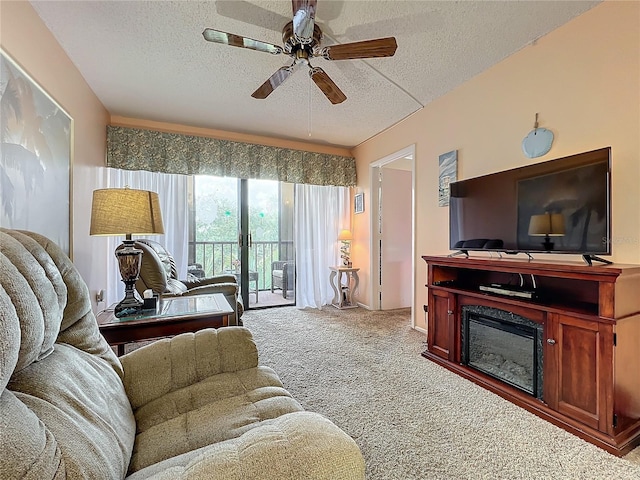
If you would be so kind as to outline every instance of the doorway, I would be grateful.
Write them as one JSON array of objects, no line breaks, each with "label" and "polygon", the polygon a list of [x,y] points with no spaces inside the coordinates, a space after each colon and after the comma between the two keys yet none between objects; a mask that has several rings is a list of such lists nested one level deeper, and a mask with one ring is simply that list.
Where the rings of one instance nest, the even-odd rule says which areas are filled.
[{"label": "doorway", "polygon": [[372,278],[371,287],[372,308],[376,310],[387,310],[399,308],[411,308],[411,326],[415,328],[415,200],[415,144],[372,163],[370,167],[370,175],[372,204],[371,215],[372,240],[371,257]]},{"label": "doorway", "polygon": [[[271,180],[243,179],[200,175],[192,177],[189,199],[189,263],[199,265],[205,276],[231,274],[235,276],[240,288],[244,309],[250,309],[289,305],[295,305],[295,249],[293,239],[293,217],[294,185]],[[287,278],[283,282],[280,265],[288,261],[284,274]]]}]

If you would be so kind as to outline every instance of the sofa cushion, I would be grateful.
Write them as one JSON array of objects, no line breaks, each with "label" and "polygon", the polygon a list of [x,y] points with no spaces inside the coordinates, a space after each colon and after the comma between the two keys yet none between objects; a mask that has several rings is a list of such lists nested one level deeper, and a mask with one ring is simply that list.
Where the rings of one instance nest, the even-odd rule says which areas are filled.
[{"label": "sofa cushion", "polygon": [[321,480],[364,480],[365,465],[357,444],[329,420],[316,413],[308,412],[295,412],[262,422],[242,436],[200,448],[166,460],[143,469],[131,475],[127,480],[158,480],[179,478],[186,480],[236,480],[257,479],[290,480],[310,479]]},{"label": "sofa cushion", "polygon": [[141,293],[147,289],[151,289],[158,294],[167,293],[178,294],[183,293],[176,289],[181,284],[177,280],[177,267],[173,258],[162,245],[157,242],[146,239],[138,239],[135,243],[135,247],[143,251],[140,273],[136,285],[137,290]]},{"label": "sofa cushion", "polygon": [[87,287],[67,255],[54,243],[36,233],[0,229],[0,360],[0,385],[3,389],[0,396],[0,472],[11,472],[18,478],[84,477],[89,478],[121,478],[126,472],[135,434],[134,417],[121,380],[123,373],[120,363],[100,333],[92,311]]},{"label": "sofa cushion", "polygon": [[258,366],[258,351],[249,330],[241,327],[227,327],[218,329],[205,329],[192,333],[186,333],[170,338],[162,339],[134,351],[120,358],[125,372],[124,384],[131,405],[136,410],[162,396],[197,383],[217,374],[254,368]]},{"label": "sofa cushion", "polygon": [[221,373],[160,397],[136,410],[137,435],[130,467],[131,472],[174,456],[211,444],[237,437],[268,420],[291,412],[302,411],[300,404],[284,389],[275,372],[267,367],[257,367],[235,372]]},{"label": "sofa cushion", "polygon": [[[108,364],[98,357],[64,344],[56,344],[53,353],[43,361],[36,362],[14,375],[8,385],[8,390],[13,393],[19,404],[9,396],[7,401],[15,412],[9,422],[16,434],[8,434],[9,439],[21,438],[22,445],[13,455],[15,463],[11,471],[27,471],[36,478],[54,477],[49,471],[66,474],[68,478],[122,478],[128,467],[134,429],[134,419],[122,384],[116,372]],[[7,406],[3,400],[2,411]]]},{"label": "sofa cushion", "polygon": [[163,245],[155,241],[147,239],[140,239],[136,241],[136,246],[140,249],[141,244],[147,246],[156,253],[168,278],[172,278],[177,279],[178,276],[176,263],[172,255],[167,251]]},{"label": "sofa cushion", "polygon": [[12,305],[12,311],[6,314],[19,321],[20,336],[18,340],[19,352],[16,364],[8,372],[3,372],[3,376],[21,370],[36,361],[42,360],[53,351],[53,346],[59,331],[66,302],[67,289],[55,264],[42,247],[34,240],[12,230],[12,235],[3,234],[0,240],[2,287],[7,296],[7,302]]}]

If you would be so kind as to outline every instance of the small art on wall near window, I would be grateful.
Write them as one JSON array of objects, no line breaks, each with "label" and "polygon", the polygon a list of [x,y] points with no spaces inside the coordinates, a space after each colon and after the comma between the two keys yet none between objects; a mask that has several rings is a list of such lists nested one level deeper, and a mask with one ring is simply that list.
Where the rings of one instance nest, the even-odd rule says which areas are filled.
[{"label": "small art on wall near window", "polygon": [[363,213],[364,211],[364,193],[359,193],[354,195],[354,213],[358,214],[359,213]]},{"label": "small art on wall near window", "polygon": [[0,102],[2,118],[0,168],[0,227],[32,230],[47,237],[56,243],[71,257],[71,181],[71,153],[72,119],[41,87],[4,52],[0,50]]},{"label": "small art on wall near window", "polygon": [[449,152],[439,155],[439,183],[438,206],[449,206],[450,190],[450,183],[457,181],[457,149]]}]

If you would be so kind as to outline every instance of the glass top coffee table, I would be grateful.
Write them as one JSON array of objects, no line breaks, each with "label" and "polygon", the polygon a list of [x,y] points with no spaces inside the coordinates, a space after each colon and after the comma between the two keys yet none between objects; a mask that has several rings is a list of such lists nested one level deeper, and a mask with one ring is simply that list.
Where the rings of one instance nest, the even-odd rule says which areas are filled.
[{"label": "glass top coffee table", "polygon": [[187,332],[193,332],[205,328],[216,328],[228,326],[228,319],[234,312],[223,294],[219,293],[181,297],[173,297],[159,300],[157,309],[119,318],[114,315],[113,307],[97,314],[97,319],[100,331],[110,345],[117,346],[117,352],[119,356],[124,354],[124,345],[128,343],[155,338],[175,335]]}]

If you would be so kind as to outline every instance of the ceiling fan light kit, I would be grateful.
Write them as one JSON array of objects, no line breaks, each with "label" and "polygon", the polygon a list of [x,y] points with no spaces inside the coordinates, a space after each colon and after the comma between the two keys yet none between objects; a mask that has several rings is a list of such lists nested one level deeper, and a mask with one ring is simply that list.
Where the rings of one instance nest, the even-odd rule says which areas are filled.
[{"label": "ceiling fan light kit", "polygon": [[301,65],[306,65],[309,69],[309,76],[332,104],[339,104],[346,100],[346,96],[322,68],[312,66],[309,60],[314,57],[321,57],[328,61],[388,57],[394,56],[397,48],[397,43],[394,37],[390,37],[321,47],[323,35],[321,28],[315,23],[317,0],[292,0],[293,19],[284,26],[282,32],[283,47],[241,36],[209,28],[203,31],[204,39],[211,42],[270,53],[276,55],[284,53],[294,59],[292,64],[279,69],[252,94],[252,98],[265,99],[293,73]]}]

